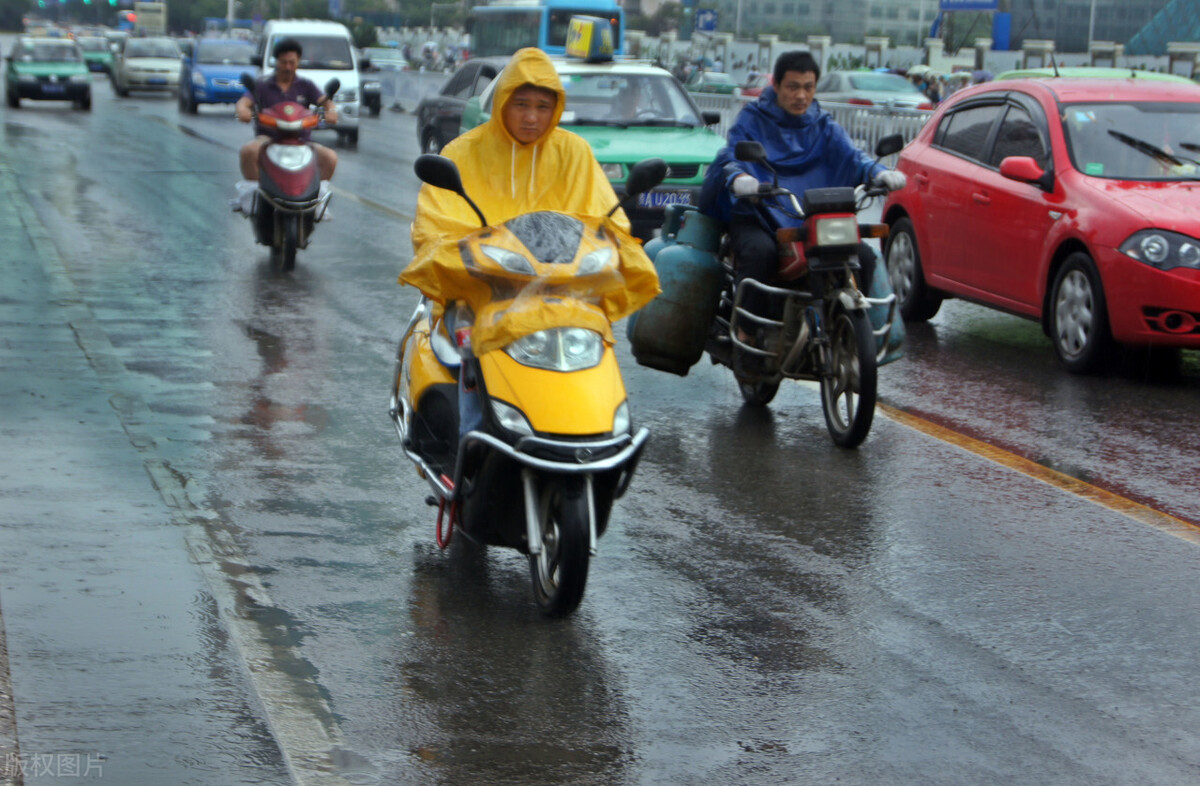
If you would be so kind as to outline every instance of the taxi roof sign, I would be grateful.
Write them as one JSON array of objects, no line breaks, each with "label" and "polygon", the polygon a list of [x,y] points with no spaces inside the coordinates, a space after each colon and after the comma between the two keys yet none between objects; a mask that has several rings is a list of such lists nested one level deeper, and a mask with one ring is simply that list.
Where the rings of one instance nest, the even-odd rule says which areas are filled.
[{"label": "taxi roof sign", "polygon": [[565,51],[567,56],[581,58],[588,62],[609,61],[613,59],[614,49],[612,27],[608,19],[590,16],[573,16],[569,22]]}]

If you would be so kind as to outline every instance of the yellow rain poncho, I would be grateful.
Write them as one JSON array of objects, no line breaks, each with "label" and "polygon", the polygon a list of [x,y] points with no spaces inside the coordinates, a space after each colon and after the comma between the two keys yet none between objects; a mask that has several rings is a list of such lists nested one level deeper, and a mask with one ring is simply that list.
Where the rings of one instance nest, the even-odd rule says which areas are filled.
[{"label": "yellow rain poncho", "polygon": [[[540,50],[529,48],[518,51],[500,75],[489,121],[450,142],[441,153],[457,164],[466,193],[476,202],[490,224],[497,225],[530,211],[551,210],[589,218],[602,218],[618,199],[585,140],[557,126],[566,100],[562,82],[549,58]],[[480,228],[478,217],[465,200],[452,192],[425,184],[418,196],[417,214],[412,226],[414,258],[400,276],[399,282],[413,286],[441,306],[452,300],[464,300],[480,315],[492,297],[487,283],[470,275],[462,264],[457,241]],[[588,323],[575,325],[597,329],[611,345],[613,338],[610,324],[642,307],[660,292],[654,267],[630,232],[629,222],[622,210],[602,222],[619,241],[622,289],[601,295]],[[480,355],[536,330],[564,324],[565,313],[551,304],[534,302],[526,308],[506,310],[513,318],[475,322],[472,339],[475,351]],[[503,108],[515,91],[527,84],[551,90],[557,97],[553,121],[546,133],[531,143],[521,144],[503,124]]]}]

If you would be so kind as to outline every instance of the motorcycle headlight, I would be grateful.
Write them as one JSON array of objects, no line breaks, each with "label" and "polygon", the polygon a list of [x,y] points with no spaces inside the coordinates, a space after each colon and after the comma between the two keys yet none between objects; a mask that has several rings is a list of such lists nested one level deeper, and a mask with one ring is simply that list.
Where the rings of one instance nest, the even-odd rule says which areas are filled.
[{"label": "motorcycle headlight", "polygon": [[498,400],[490,400],[493,415],[500,426],[511,432],[522,435],[533,435],[533,429],[523,414],[514,407]]},{"label": "motorcycle headlight", "polygon": [[836,246],[857,245],[859,241],[857,218],[852,216],[824,218],[818,217],[812,220],[815,224],[815,242],[818,247],[827,246]]},{"label": "motorcycle headlight", "polygon": [[207,87],[206,80],[203,74],[199,72],[192,72],[191,79],[193,85],[202,89]]},{"label": "motorcycle headlight", "polygon": [[314,155],[311,147],[307,145],[294,145],[273,144],[266,146],[267,158],[277,166],[290,171],[298,171],[309,165]]},{"label": "motorcycle headlight", "polygon": [[607,247],[598,249],[586,255],[581,261],[577,273],[578,276],[587,276],[598,272],[609,266],[613,256],[613,250]]},{"label": "motorcycle headlight", "polygon": [[1200,240],[1178,233],[1162,230],[1143,230],[1133,234],[1120,247],[1121,252],[1137,260],[1161,270],[1167,270],[1178,267],[1200,269]]},{"label": "motorcycle headlight", "polygon": [[564,372],[584,370],[598,365],[603,355],[603,340],[597,332],[581,328],[554,328],[529,334],[511,343],[505,348],[505,352],[518,363],[531,367]]},{"label": "motorcycle headlight", "polygon": [[617,409],[614,418],[612,432],[615,437],[624,434],[629,433],[631,429],[631,421],[627,402],[623,402]]},{"label": "motorcycle headlight", "polygon": [[609,180],[618,180],[624,177],[624,172],[623,168],[620,164],[611,163],[607,164],[602,164],[601,167],[603,173]]},{"label": "motorcycle headlight", "polygon": [[357,91],[352,89],[338,92],[334,99],[337,104],[347,103],[354,103],[357,99]]},{"label": "motorcycle headlight", "polygon": [[487,256],[508,272],[524,275],[534,276],[536,273],[530,261],[523,255],[500,247],[485,245],[481,245],[480,250]]}]

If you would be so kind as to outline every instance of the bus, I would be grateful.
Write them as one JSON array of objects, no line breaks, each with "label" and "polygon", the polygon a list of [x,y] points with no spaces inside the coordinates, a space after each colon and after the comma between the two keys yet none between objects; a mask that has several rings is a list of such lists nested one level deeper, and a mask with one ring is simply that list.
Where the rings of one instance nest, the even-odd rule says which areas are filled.
[{"label": "bus", "polygon": [[569,20],[577,14],[608,19],[612,29],[615,54],[624,54],[624,12],[615,0],[493,0],[488,4],[474,7],[471,11],[471,57],[507,56],[524,47],[536,47],[552,55],[565,53]]}]

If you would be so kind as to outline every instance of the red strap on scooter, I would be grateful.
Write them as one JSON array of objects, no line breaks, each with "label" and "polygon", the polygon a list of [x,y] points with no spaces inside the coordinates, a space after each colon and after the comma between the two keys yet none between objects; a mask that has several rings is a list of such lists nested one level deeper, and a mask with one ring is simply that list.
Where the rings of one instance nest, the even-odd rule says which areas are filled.
[{"label": "red strap on scooter", "polygon": [[[439,507],[436,525],[436,542],[439,548],[443,550],[449,546],[453,535],[454,523],[458,515],[457,500],[451,503],[448,520],[443,534],[443,518],[447,500],[443,497],[439,501]],[[441,478],[445,484],[453,488],[452,480],[443,474]]]}]

